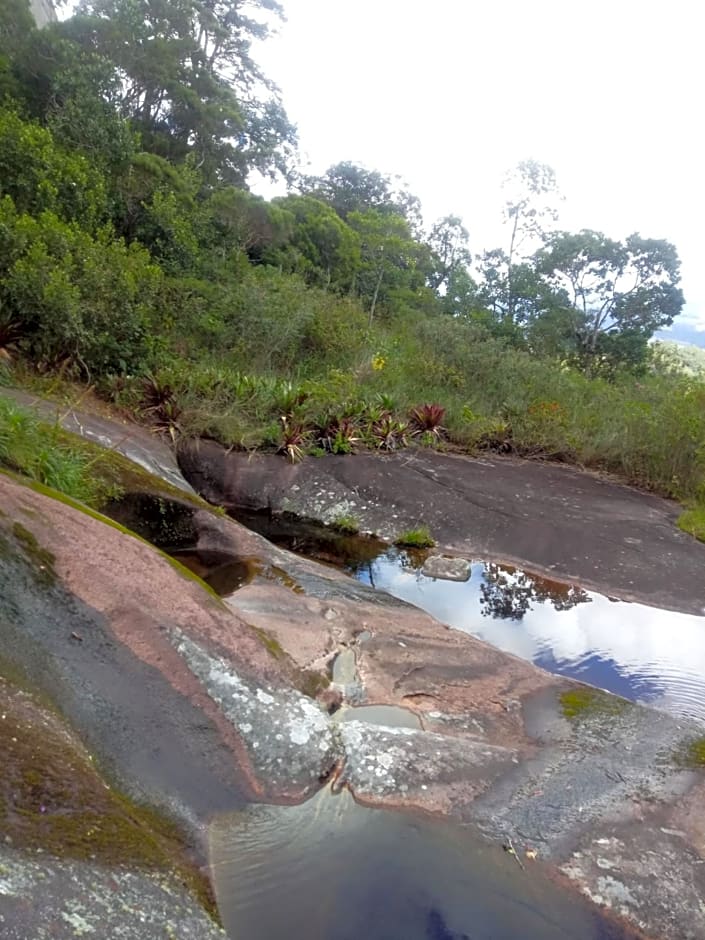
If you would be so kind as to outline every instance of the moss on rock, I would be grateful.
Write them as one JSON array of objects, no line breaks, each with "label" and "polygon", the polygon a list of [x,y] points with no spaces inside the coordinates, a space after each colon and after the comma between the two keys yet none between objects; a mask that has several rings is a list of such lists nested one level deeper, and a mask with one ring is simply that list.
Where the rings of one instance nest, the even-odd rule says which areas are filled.
[{"label": "moss on rock", "polygon": [[567,719],[574,720],[595,715],[610,716],[615,716],[622,713],[630,704],[627,700],[595,688],[591,688],[587,687],[578,687],[562,692],[559,697],[562,714]]},{"label": "moss on rock", "polygon": [[66,727],[62,719],[33,695],[0,675],[0,750],[3,755],[3,772],[0,776],[0,816],[3,832],[17,848],[42,851],[60,858],[96,861],[101,864],[175,872],[199,898],[212,914],[215,910],[210,883],[189,857],[185,843],[178,829],[172,822],[153,810],[137,805],[108,786],[94,765],[91,757]]}]

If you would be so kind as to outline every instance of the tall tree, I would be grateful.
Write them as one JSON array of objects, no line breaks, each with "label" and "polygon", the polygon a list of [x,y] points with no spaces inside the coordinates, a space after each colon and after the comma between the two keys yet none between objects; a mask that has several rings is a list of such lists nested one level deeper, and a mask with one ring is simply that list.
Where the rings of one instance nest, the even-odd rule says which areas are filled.
[{"label": "tall tree", "polygon": [[532,160],[523,160],[507,176],[504,183],[506,198],[503,213],[509,235],[506,248],[494,249],[485,253],[480,266],[484,279],[483,300],[497,315],[514,323],[522,321],[526,315],[526,303],[536,292],[537,286],[531,283],[531,266],[526,263],[558,219],[557,203],[560,199],[555,174],[551,166]]},{"label": "tall tree", "polygon": [[378,304],[388,298],[391,291],[404,289],[414,291],[423,287],[428,273],[427,254],[423,246],[414,240],[409,224],[403,217],[394,213],[389,214],[379,209],[371,209],[365,212],[352,212],[349,217],[349,224],[359,235],[361,259],[357,275],[357,291],[367,306],[370,325],[374,319]]},{"label": "tall tree", "polygon": [[360,263],[359,235],[339,217],[330,205],[309,196],[291,195],[274,201],[272,205],[290,216],[292,222],[287,243],[268,255],[265,260],[281,265],[284,269],[302,275],[309,284],[344,292],[349,292]]},{"label": "tall tree", "polygon": [[141,133],[145,148],[171,160],[184,160],[190,153],[206,178],[243,184],[251,168],[267,172],[285,169],[286,158],[296,136],[284,113],[277,88],[267,80],[251,57],[251,41],[267,36],[270,18],[281,16],[281,7],[273,0],[83,0],[77,16],[63,26],[69,35],[114,63],[121,81],[120,108]]},{"label": "tall tree", "polygon": [[461,269],[467,270],[471,262],[471,256],[468,245],[469,239],[469,233],[458,216],[449,215],[435,223],[428,238],[427,244],[430,249],[433,263],[433,270],[429,278],[429,284],[434,290],[445,293]]},{"label": "tall tree", "polygon": [[591,371],[602,361],[638,362],[646,354],[646,344],[656,330],[669,325],[682,310],[684,299],[680,286],[680,263],[675,247],[665,240],[643,238],[636,232],[620,243],[599,232],[584,230],[578,233],[556,232],[536,255],[536,270],[563,310],[563,330],[569,323],[578,356]]}]

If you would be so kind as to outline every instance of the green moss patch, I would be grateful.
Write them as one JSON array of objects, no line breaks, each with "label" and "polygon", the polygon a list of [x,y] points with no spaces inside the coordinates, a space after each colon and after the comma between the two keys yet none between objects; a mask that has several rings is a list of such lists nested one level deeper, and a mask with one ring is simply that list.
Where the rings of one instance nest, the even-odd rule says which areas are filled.
[{"label": "green moss patch", "polygon": [[705,505],[699,504],[684,511],[677,520],[678,527],[685,532],[693,536],[701,541],[705,542]]},{"label": "green moss patch", "polygon": [[402,533],[395,539],[394,544],[398,547],[404,547],[421,549],[434,547],[436,543],[427,527],[423,526]]},{"label": "green moss patch", "polygon": [[10,837],[14,845],[31,850],[38,849],[60,858],[96,861],[111,866],[121,865],[176,872],[199,897],[209,911],[215,910],[210,885],[188,858],[183,838],[175,825],[155,811],[137,805],[108,787],[98,773],[90,757],[65,728],[59,716],[39,704],[32,695],[0,676],[0,750],[3,755],[3,772],[0,776],[0,817],[3,833]]},{"label": "green moss patch", "polygon": [[681,766],[692,769],[705,767],[705,737],[686,740],[676,752],[675,759],[676,763]]},{"label": "green moss patch", "polygon": [[22,548],[23,552],[32,565],[32,569],[38,581],[44,584],[53,584],[56,580],[56,573],[54,568],[55,556],[47,549],[41,546],[34,534],[19,522],[15,522],[12,528],[13,536]]},{"label": "green moss patch", "polygon": [[572,689],[561,693],[559,697],[561,711],[564,717],[570,720],[574,720],[595,715],[599,715],[608,717],[621,714],[630,705],[627,701],[617,696],[612,695],[601,690],[587,687]]}]

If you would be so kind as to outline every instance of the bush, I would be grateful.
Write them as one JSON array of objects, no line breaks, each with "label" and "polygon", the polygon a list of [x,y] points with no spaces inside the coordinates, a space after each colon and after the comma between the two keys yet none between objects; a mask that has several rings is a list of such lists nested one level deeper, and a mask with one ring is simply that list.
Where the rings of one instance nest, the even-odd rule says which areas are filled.
[{"label": "bush", "polygon": [[107,227],[92,236],[73,223],[62,222],[54,213],[44,212],[37,219],[18,212],[7,196],[0,204],[0,300],[5,310],[16,319],[21,336],[21,348],[38,363],[47,366],[63,365],[90,378],[135,369],[148,364],[153,347],[154,314],[161,278],[161,271],[152,264],[146,251],[135,245],[129,247],[114,238]]},{"label": "bush", "polygon": [[81,155],[64,151],[56,145],[50,132],[36,124],[22,120],[15,112],[0,108],[0,196],[10,195],[19,212],[37,215],[45,211],[53,212],[65,221],[80,220],[82,226],[91,230],[107,219],[108,212],[105,186],[101,174]]}]

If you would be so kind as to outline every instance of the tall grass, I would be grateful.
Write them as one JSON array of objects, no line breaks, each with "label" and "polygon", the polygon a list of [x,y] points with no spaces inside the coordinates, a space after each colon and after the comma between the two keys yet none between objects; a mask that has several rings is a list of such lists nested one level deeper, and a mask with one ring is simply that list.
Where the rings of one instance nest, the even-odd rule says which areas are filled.
[{"label": "tall grass", "polygon": [[35,415],[4,398],[0,398],[0,467],[10,470],[51,487],[87,504],[97,506],[116,493],[115,485],[104,480],[95,467],[97,458],[81,447],[79,442],[73,443],[58,425],[51,425],[41,422]]},{"label": "tall grass", "polygon": [[[375,413],[390,412],[398,423],[407,422],[414,408],[433,402],[445,410],[446,444],[470,451],[493,449],[529,457],[564,461],[617,474],[624,480],[668,496],[705,501],[705,383],[699,378],[665,370],[617,375],[610,380],[589,377],[554,360],[542,358],[489,334],[483,326],[468,321],[411,312],[378,322],[369,330],[356,303],[306,288],[270,269],[247,276],[229,308],[221,310],[220,347],[205,349],[198,342],[196,324],[182,326],[189,343],[172,342],[172,359],[156,370],[159,380],[173,389],[181,434],[210,436],[229,446],[279,449],[282,445],[282,419],[312,431],[328,422],[355,424],[346,441],[357,440],[351,451],[369,443]],[[119,379],[120,388],[111,390],[121,404],[141,414],[141,379]]]}]

